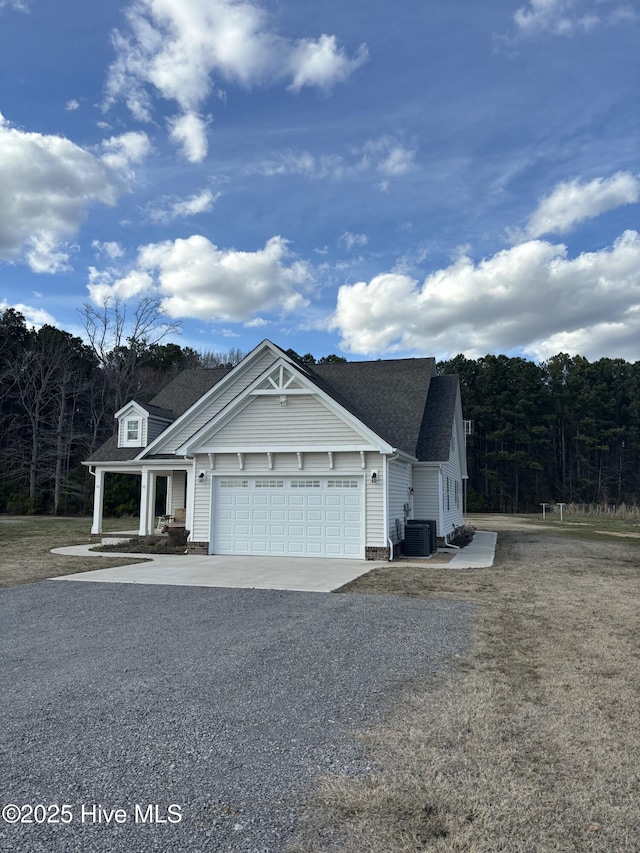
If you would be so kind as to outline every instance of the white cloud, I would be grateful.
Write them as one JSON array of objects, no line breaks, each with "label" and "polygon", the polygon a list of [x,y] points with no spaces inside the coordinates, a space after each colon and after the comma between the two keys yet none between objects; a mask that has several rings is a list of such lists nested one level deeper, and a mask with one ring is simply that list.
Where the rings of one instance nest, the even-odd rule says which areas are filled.
[{"label": "white cloud", "polygon": [[[491,351],[508,351],[518,348],[534,353],[551,352],[560,339],[572,344],[575,352],[596,357],[606,354],[640,358],[640,234],[628,230],[609,248],[568,259],[567,247],[538,240],[522,243],[475,264],[468,256],[459,257],[452,265],[429,275],[422,284],[404,273],[390,273],[340,288],[331,327],[340,331],[344,349],[368,355],[401,350],[430,354],[453,355],[460,351],[476,357]],[[615,345],[612,329],[627,328],[626,341]],[[613,347],[607,354],[597,348],[608,335]]]},{"label": "white cloud", "polygon": [[0,302],[0,312],[4,312],[8,309],[13,309],[24,316],[27,326],[37,329],[41,328],[43,325],[58,326],[58,322],[53,315],[43,309],[37,308],[20,303],[11,305],[5,300]]},{"label": "white cloud", "polygon": [[150,219],[155,222],[161,222],[166,223],[181,218],[186,218],[209,212],[222,193],[213,193],[210,189],[206,189],[183,200],[176,200],[170,203],[165,207],[154,207],[150,212]]},{"label": "white cloud", "polygon": [[587,183],[581,183],[577,180],[558,184],[549,196],[545,197],[530,218],[522,236],[527,238],[533,238],[552,233],[567,233],[577,224],[588,219],[596,217],[609,210],[640,201],[640,179],[627,172],[619,172],[608,178],[597,178]]},{"label": "white cloud", "polygon": [[[352,148],[349,157],[334,154],[315,156],[308,152],[298,152],[286,151],[277,158],[263,161],[253,166],[249,170],[265,176],[276,176],[294,174],[316,180],[328,179],[338,181],[351,179],[368,174],[381,175],[387,178],[401,176],[412,170],[415,166],[416,149],[405,145],[395,137],[384,136],[374,140],[369,140],[361,146]],[[389,186],[388,181],[383,181],[385,191]]]},{"label": "white cloud", "polygon": [[98,256],[105,256],[113,260],[115,260],[123,257],[126,253],[125,249],[117,242],[113,241],[107,242],[102,242],[96,239],[92,241],[91,245]]},{"label": "white cloud", "polygon": [[197,163],[204,161],[208,151],[208,143],[206,129],[208,124],[199,116],[191,112],[168,120],[170,131],[170,137],[174,143],[181,147],[183,156],[190,162]]},{"label": "white cloud", "polygon": [[146,132],[128,132],[118,136],[114,136],[101,143],[103,153],[101,159],[109,168],[127,175],[130,178],[134,176],[131,167],[131,163],[139,163],[143,161],[151,150],[151,144]]},{"label": "white cloud", "polygon": [[349,251],[354,247],[364,247],[368,242],[368,235],[363,234],[354,233],[347,231],[339,238],[346,246]]},{"label": "white cloud", "polygon": [[13,9],[17,11],[25,12],[29,11],[29,6],[26,0],[0,0],[0,13],[6,8]]},{"label": "white cloud", "polygon": [[100,159],[63,137],[26,132],[14,127],[0,115],[0,260],[17,261],[24,259],[35,272],[56,272],[67,268],[69,253],[74,247],[65,244],[77,234],[91,205],[97,202],[112,206],[119,195],[128,189],[129,173],[120,168],[128,162],[127,158],[119,160],[115,148],[111,152],[118,162],[109,162],[109,156]]},{"label": "white cloud", "polygon": [[317,86],[324,89],[330,89],[337,83],[345,81],[353,72],[368,60],[368,52],[365,45],[361,45],[358,52],[354,58],[350,59],[344,50],[338,47],[335,36],[330,36],[323,34],[317,41],[309,40],[303,40],[297,43],[292,51],[290,59],[293,80],[289,88],[293,91],[298,91],[305,86]]},{"label": "white cloud", "polygon": [[391,137],[385,136],[377,140],[367,142],[364,147],[363,161],[368,164],[371,160],[374,167],[378,172],[387,177],[394,177],[405,174],[415,167],[416,149],[408,148]]},{"label": "white cloud", "polygon": [[126,12],[128,26],[125,32],[115,31],[113,36],[116,58],[109,71],[106,87],[105,107],[122,98],[134,116],[140,121],[151,121],[154,96],[176,102],[184,114],[196,114],[210,94],[222,94],[217,84],[219,80],[248,87],[290,80],[290,89],[297,91],[304,86],[314,86],[327,90],[345,79],[368,58],[365,45],[352,59],[337,43],[335,36],[323,34],[319,39],[294,40],[282,37],[273,32],[265,10],[249,0],[135,0]]},{"label": "white cloud", "polygon": [[529,0],[528,5],[518,8],[513,17],[519,34],[526,37],[546,33],[554,35],[570,36],[580,32],[587,32],[602,24],[613,25],[627,21],[637,20],[637,13],[626,4],[611,6],[606,5],[608,0]]},{"label": "white cloud", "polygon": [[40,234],[29,237],[25,246],[25,257],[29,266],[33,272],[43,274],[54,274],[71,270],[69,260],[71,252],[77,251],[75,244],[61,243],[46,235]]},{"label": "white cloud", "polygon": [[65,106],[65,111],[74,111],[78,110],[80,106],[80,102],[76,99],[72,99],[67,102]]},{"label": "white cloud", "polygon": [[88,288],[91,298],[98,304],[110,296],[131,297],[148,291],[163,297],[163,308],[171,318],[188,318],[242,322],[250,321],[256,314],[267,311],[286,313],[305,307],[308,303],[306,295],[313,281],[309,266],[291,255],[285,240],[277,236],[269,239],[263,249],[253,252],[220,249],[203,236],[195,235],[189,238],[146,245],[139,249],[136,268],[120,279],[112,269],[102,273],[91,267]]}]

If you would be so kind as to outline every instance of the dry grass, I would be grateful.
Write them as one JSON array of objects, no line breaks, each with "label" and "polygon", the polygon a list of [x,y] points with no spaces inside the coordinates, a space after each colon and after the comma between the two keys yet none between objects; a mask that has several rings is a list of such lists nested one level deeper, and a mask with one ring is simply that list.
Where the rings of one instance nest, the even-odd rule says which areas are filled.
[{"label": "dry grass", "polygon": [[291,852],[406,853],[410,851],[465,851],[469,853],[574,851],[578,853],[636,853],[640,848],[640,548],[637,540],[579,538],[522,519],[519,525],[511,519],[510,530],[500,534],[496,563],[492,569],[455,571],[389,567],[375,571],[349,585],[345,590],[473,601],[479,605],[473,646],[468,656],[449,677],[407,690],[388,723],[363,735],[375,773],[355,778],[326,777],[309,800],[307,815]]},{"label": "dry grass", "polygon": [[[49,549],[76,544],[86,544],[89,540],[89,532],[91,528],[91,518],[64,518],[25,516],[0,516],[0,588],[35,582],[62,575],[145,562],[141,559],[82,557],[52,555]],[[116,530],[132,526],[131,520],[123,519],[105,520],[105,530]]]}]

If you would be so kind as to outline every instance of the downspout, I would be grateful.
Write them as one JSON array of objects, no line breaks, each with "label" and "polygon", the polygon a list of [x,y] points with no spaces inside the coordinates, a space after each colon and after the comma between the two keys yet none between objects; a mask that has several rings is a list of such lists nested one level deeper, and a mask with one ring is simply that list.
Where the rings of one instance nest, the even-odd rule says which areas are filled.
[{"label": "downspout", "polygon": [[383,474],[384,474],[383,483],[384,492],[383,497],[384,527],[384,537],[387,542],[389,550],[389,561],[393,561],[394,557],[393,552],[393,544],[391,540],[389,527],[388,487],[389,483],[388,478],[389,462],[394,461],[400,455],[395,447],[391,456],[384,455]]}]

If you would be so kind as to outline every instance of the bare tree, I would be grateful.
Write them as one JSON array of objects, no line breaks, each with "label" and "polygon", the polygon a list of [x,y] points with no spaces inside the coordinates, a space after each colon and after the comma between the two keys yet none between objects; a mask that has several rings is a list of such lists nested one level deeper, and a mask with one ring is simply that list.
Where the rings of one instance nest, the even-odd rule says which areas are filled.
[{"label": "bare tree", "polygon": [[180,330],[180,324],[169,319],[162,309],[162,299],[156,296],[144,296],[131,308],[123,298],[107,297],[99,307],[87,302],[80,311],[83,326],[89,343],[98,361],[116,411],[129,399],[134,396],[137,390],[135,378],[136,371],[150,356],[150,348],[158,344],[169,335]]}]

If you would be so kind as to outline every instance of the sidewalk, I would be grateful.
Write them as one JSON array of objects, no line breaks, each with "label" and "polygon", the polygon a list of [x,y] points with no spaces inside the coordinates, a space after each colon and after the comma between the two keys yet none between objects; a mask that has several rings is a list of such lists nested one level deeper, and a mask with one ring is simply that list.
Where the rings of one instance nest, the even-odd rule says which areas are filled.
[{"label": "sidewalk", "polygon": [[404,558],[398,562],[403,566],[419,566],[423,568],[444,569],[488,568],[492,566],[494,561],[497,538],[497,532],[476,531],[472,542],[467,546],[455,552],[453,558],[446,563],[438,563],[438,553],[431,558],[417,561],[413,561],[409,558]]}]

